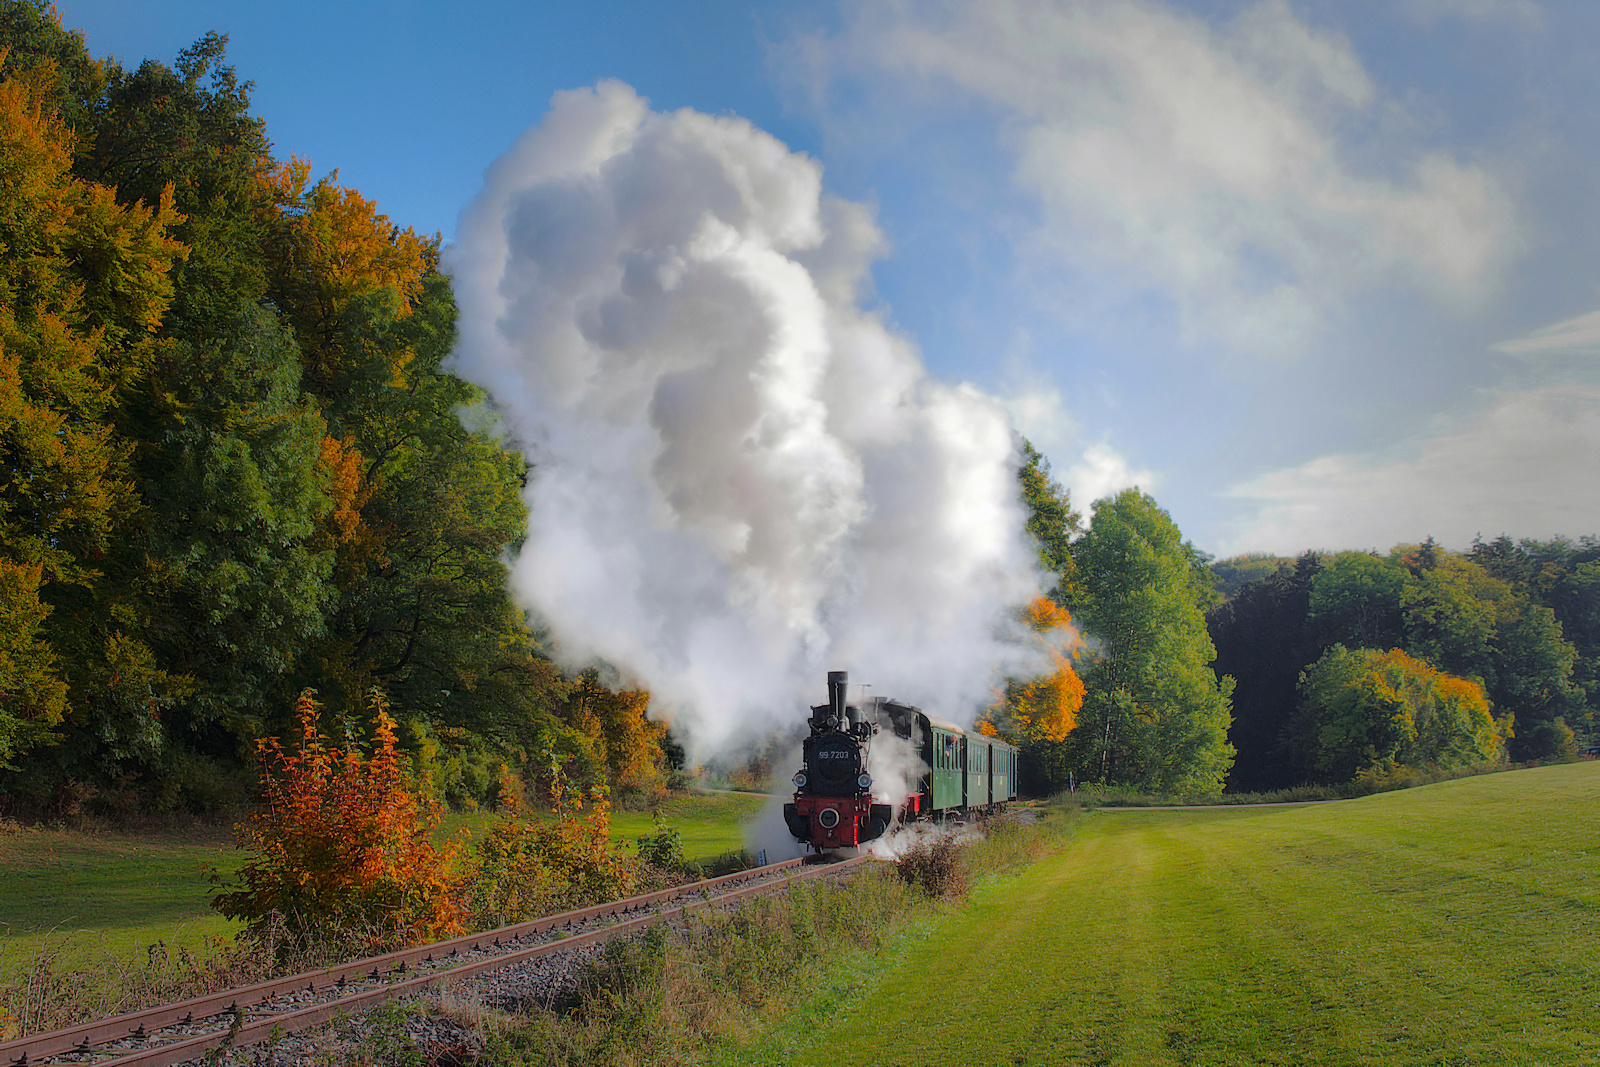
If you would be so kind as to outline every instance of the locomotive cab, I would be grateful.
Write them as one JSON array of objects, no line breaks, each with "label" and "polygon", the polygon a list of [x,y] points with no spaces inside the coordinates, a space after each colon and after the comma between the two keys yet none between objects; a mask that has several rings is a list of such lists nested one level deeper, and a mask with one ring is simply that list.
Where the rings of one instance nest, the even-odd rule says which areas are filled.
[{"label": "locomotive cab", "polygon": [[893,816],[890,805],[872,803],[872,779],[866,769],[866,752],[877,726],[865,719],[857,707],[847,703],[848,673],[836,670],[828,674],[829,702],[812,708],[809,736],[803,742],[803,766],[794,776],[794,801],[784,805],[784,819],[792,835],[818,851],[855,846],[882,836],[888,829]]}]

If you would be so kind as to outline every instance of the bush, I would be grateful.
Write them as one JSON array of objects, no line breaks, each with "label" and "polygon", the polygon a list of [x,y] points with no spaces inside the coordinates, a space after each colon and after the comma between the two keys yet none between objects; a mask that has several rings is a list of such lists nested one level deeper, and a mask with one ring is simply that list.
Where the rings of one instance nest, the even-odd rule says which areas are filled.
[{"label": "bush", "polygon": [[629,895],[638,883],[638,862],[622,854],[609,838],[609,806],[603,789],[593,788],[585,795],[570,787],[561,761],[550,757],[547,792],[555,814],[554,821],[534,821],[524,815],[513,783],[505,780],[500,791],[500,818],[477,848],[470,885],[470,908],[475,921],[485,926],[502,925]]},{"label": "bush", "polygon": [[374,740],[370,757],[329,747],[317,724],[319,706],[307,689],[296,705],[301,737],[292,755],[275,736],[257,743],[261,766],[262,808],[237,827],[239,846],[252,854],[230,885],[213,872],[213,907],[227,917],[244,919],[256,931],[281,916],[292,943],[342,938],[358,930],[372,943],[431,939],[460,932],[465,916],[454,871],[455,848],[435,849],[431,836],[439,818],[437,808],[411,788],[404,758],[397,752],[394,725],[381,692],[371,694]]},{"label": "bush", "polygon": [[653,814],[654,833],[637,838],[639,859],[650,866],[666,872],[676,872],[683,869],[685,862],[684,851],[681,832],[664,822],[658,812]]},{"label": "bush", "polygon": [[963,896],[969,887],[970,877],[965,861],[964,848],[949,834],[940,834],[930,839],[925,838],[910,847],[895,860],[895,872],[902,880],[934,899]]}]

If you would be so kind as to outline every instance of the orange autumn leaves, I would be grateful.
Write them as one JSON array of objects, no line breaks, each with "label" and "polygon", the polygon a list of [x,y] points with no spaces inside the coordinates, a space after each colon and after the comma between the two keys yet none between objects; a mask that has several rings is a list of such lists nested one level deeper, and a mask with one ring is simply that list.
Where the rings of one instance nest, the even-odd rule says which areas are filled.
[{"label": "orange autumn leaves", "polygon": [[[340,334],[344,316],[355,300],[377,296],[386,301],[395,316],[402,318],[411,312],[422,292],[426,275],[438,264],[439,239],[420,236],[411,228],[396,225],[359,191],[337,186],[337,171],[311,185],[309,163],[293,158],[268,172],[260,181],[263,207],[274,220],[277,274],[274,283],[303,348],[309,380],[326,386],[365,362],[373,353],[345,351],[349,339]],[[388,354],[390,380],[399,385],[412,353],[403,348]]]},{"label": "orange autumn leaves", "polygon": [[324,926],[365,931],[375,943],[396,936],[412,941],[460,931],[466,918],[457,887],[457,848],[436,848],[431,838],[440,812],[411,789],[386,702],[376,692],[371,699],[374,727],[372,751],[366,758],[353,744],[342,750],[330,746],[318,726],[319,705],[307,691],[295,708],[301,737],[290,751],[275,736],[257,743],[262,765],[262,808],[239,826],[240,844],[253,857],[213,899],[213,907],[226,916],[260,924],[275,914],[304,936]]},{"label": "orange autumn leaves", "polygon": [[[503,766],[497,821],[470,854],[460,840],[435,843],[442,810],[428,789],[412,777],[407,759],[398,749],[395,722],[380,691],[373,690],[369,702],[373,738],[367,756],[352,740],[342,749],[332,746],[319,725],[320,705],[307,690],[296,704],[299,737],[290,748],[274,736],[258,743],[262,793],[260,808],[237,827],[238,845],[251,857],[229,883],[213,872],[213,909],[263,930],[278,923],[295,939],[305,942],[356,937],[372,945],[418,942],[626,895],[635,888],[639,864],[610,841],[610,806],[604,787],[581,790],[569,780],[561,759],[547,753],[543,776],[553,819],[524,811],[517,799],[520,787]],[[648,694],[628,692],[617,698],[642,714]]]},{"label": "orange autumn leaves", "polygon": [[1082,640],[1067,611],[1046,597],[1038,597],[1023,610],[1022,617],[1051,666],[1049,672],[1030,680],[1013,680],[1007,684],[1004,694],[976,724],[980,732],[1014,741],[1063,741],[1074,727],[1085,696],[1085,686],[1072,668],[1072,656],[1082,647]]}]

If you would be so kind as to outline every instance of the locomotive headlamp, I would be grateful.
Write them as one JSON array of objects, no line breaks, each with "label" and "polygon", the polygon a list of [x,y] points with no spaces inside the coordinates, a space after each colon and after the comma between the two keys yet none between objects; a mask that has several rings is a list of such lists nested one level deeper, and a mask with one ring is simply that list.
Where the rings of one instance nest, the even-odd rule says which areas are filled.
[{"label": "locomotive headlamp", "polygon": [[802,788],[806,785],[807,777],[803,770],[795,773],[792,779],[793,784],[797,789]]},{"label": "locomotive headlamp", "polygon": [[858,776],[857,783],[859,788],[863,790],[870,789],[874,781],[868,773],[863,773]]},{"label": "locomotive headlamp", "polygon": [[823,827],[830,830],[837,826],[840,820],[840,815],[838,810],[834,808],[823,808],[818,813],[817,818]]}]

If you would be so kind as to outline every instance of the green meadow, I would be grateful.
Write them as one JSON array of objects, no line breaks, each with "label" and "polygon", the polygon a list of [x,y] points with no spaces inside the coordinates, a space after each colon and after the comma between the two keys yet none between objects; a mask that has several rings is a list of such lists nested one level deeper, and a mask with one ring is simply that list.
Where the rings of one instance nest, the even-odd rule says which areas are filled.
[{"label": "green meadow", "polygon": [[230,872],[240,862],[225,829],[137,834],[36,830],[0,833],[0,965],[17,963],[45,948],[75,960],[104,957],[126,958],[159,941],[196,948],[210,935],[230,935],[234,925],[209,910],[204,861]]},{"label": "green meadow", "polygon": [[[661,807],[662,819],[682,834],[686,861],[704,862],[738,852],[744,847],[744,826],[758,816],[768,799],[765,795],[739,792],[680,795],[667,800]],[[639,837],[655,832],[653,816],[648,812],[612,811],[611,837],[632,847]]]},{"label": "green meadow", "polygon": [[725,1066],[779,1062],[804,1067],[1059,1064],[1138,1065],[1351,1065],[1594,1064],[1600,1055],[1600,763],[1589,762],[1466,779],[1328,805],[1266,809],[1097,813],[1082,816],[1064,846],[1018,875],[981,883],[968,903],[906,927],[886,954],[842,959],[821,995],[799,1002],[786,1021],[724,1053]]},{"label": "green meadow", "polygon": [[[21,963],[41,950],[60,951],[68,961],[133,957],[158,941],[197,948],[211,935],[230,935],[236,927],[210,910],[204,866],[211,863],[227,874],[243,862],[228,830],[222,828],[134,834],[40,830],[0,832],[0,968]],[[743,823],[757,814],[766,798],[750,794],[723,793],[674,797],[662,805],[662,817],[682,833],[686,860],[703,863],[741,849]],[[631,852],[637,837],[655,831],[649,812],[613,812],[611,837]],[[483,833],[494,821],[491,813],[448,815],[441,829],[442,836]]]}]

